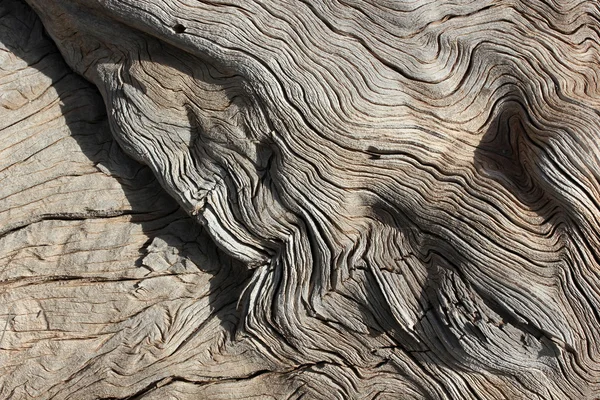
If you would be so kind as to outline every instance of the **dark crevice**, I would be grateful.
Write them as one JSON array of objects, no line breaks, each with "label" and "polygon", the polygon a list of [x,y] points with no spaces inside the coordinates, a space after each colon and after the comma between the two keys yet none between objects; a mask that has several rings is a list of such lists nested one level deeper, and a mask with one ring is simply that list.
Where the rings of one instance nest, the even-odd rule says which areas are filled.
[{"label": "dark crevice", "polygon": [[88,212],[63,213],[43,214],[29,220],[22,221],[18,224],[6,227],[0,231],[0,238],[26,228],[31,225],[44,221],[82,221],[90,219],[103,219],[116,218],[127,215],[141,215],[146,214],[150,215],[152,213],[139,212],[132,210],[109,210],[103,211],[91,210]]},{"label": "dark crevice", "polygon": [[133,394],[125,397],[108,397],[98,399],[100,400],[139,400],[159,388],[168,385],[178,382],[188,383],[198,386],[204,386],[216,384],[220,384],[230,382],[236,382],[252,380],[263,375],[273,374],[274,375],[284,375],[292,373],[305,371],[314,368],[321,369],[330,363],[322,362],[318,363],[312,363],[302,364],[289,369],[278,371],[264,370],[259,370],[245,376],[218,380],[213,379],[201,380],[193,380],[179,376],[167,377],[152,382]]},{"label": "dark crevice", "polygon": [[179,24],[175,24],[172,29],[173,29],[174,32],[178,34],[184,33],[186,31],[186,27],[184,25],[177,23]]}]

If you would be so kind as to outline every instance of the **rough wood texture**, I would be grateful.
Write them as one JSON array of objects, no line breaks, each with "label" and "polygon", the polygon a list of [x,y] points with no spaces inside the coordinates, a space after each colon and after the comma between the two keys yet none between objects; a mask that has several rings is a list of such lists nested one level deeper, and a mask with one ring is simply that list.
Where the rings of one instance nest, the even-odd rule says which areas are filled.
[{"label": "rough wood texture", "polygon": [[[13,0],[1,4],[4,53],[0,80],[2,93],[0,247],[4,332],[1,340],[2,398],[112,398],[177,399],[220,398],[593,399],[600,396],[600,9],[596,1],[422,1],[348,0],[342,1],[28,0],[70,67],[98,88],[107,112],[103,115],[98,93],[67,69],[28,9]],[[128,161],[107,137],[108,126],[124,152],[149,168]],[[162,196],[158,182],[190,217]]]}]

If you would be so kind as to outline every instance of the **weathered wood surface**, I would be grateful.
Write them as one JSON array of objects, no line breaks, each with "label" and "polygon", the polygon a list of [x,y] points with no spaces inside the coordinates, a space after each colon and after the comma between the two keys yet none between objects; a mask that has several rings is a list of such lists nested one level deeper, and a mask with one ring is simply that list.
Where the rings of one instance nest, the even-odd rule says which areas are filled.
[{"label": "weathered wood surface", "polygon": [[[92,84],[71,73],[29,9],[14,0],[0,3],[2,52],[0,133],[0,229],[2,336],[0,347],[1,398],[180,398],[267,398],[592,399],[600,397],[600,87],[600,7],[596,1],[352,1],[28,0],[70,68]],[[108,127],[124,152],[148,168],[128,159],[109,138]],[[167,199],[159,185],[178,203]]]}]

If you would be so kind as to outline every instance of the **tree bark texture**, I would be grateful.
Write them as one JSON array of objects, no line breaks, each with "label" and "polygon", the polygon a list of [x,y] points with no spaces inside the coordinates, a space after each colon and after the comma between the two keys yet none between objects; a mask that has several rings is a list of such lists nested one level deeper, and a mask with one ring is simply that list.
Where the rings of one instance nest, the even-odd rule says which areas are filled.
[{"label": "tree bark texture", "polygon": [[598,1],[502,0],[427,1],[355,0],[26,0],[2,0],[0,10],[0,399],[595,399],[600,397],[600,8]]}]

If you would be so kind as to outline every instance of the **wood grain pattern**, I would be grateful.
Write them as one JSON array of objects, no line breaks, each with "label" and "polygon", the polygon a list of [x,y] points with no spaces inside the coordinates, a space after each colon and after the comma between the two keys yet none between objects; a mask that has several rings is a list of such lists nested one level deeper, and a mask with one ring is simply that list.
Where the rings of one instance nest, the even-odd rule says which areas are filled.
[{"label": "wood grain pattern", "polygon": [[[35,392],[39,398],[274,398],[593,399],[600,396],[600,261],[599,62],[600,8],[596,1],[354,1],[28,0],[70,67],[97,87],[104,103],[108,127],[124,152],[147,167],[188,216],[176,227],[162,225],[175,239],[154,238],[137,266],[156,277],[151,286],[162,293],[160,307],[148,309],[145,320],[157,324],[155,329],[143,324],[134,311],[113,320],[105,309],[92,307],[96,298],[108,301],[94,284],[84,293],[90,300],[65,323],[80,323],[93,314],[110,337],[84,365],[46,373],[57,377],[53,389]],[[15,159],[9,163],[42,181],[53,158],[63,164],[65,157],[51,142],[37,142],[43,167],[28,164],[13,142],[39,133],[12,135],[8,126],[2,130],[2,148]],[[8,202],[5,236],[23,247],[18,226],[35,227],[28,206]],[[23,290],[22,313],[56,309],[56,304],[29,306],[26,300],[49,292],[22,284],[42,274],[34,270],[31,278],[19,275],[4,291],[10,297]],[[140,246],[126,233],[116,234],[103,263],[107,268],[128,259],[124,248]],[[14,178],[8,190],[24,202],[52,203],[51,192],[28,191],[24,178]],[[36,242],[65,243],[58,222],[41,220]],[[41,118],[48,113],[13,97],[11,118]],[[92,195],[102,213],[116,213],[131,230],[131,213]],[[23,370],[15,367],[5,375],[5,394],[19,386]],[[154,210],[173,216],[168,207],[140,198],[141,215]],[[71,197],[60,197],[52,210],[86,204]],[[88,195],[102,185],[86,175],[81,181]],[[98,215],[78,214],[84,233]],[[66,194],[76,192],[77,178],[65,180]],[[48,325],[31,336],[46,344]],[[95,124],[105,117],[76,109]],[[190,280],[183,277],[189,261],[197,267]],[[79,282],[61,282],[70,293],[77,293]],[[2,244],[0,255],[11,254],[13,244]],[[208,254],[202,263],[194,261],[195,254]],[[113,284],[128,285],[120,275]],[[18,395],[32,395],[35,385]],[[61,249],[58,260],[71,257]],[[57,90],[63,79],[50,82]]]}]

